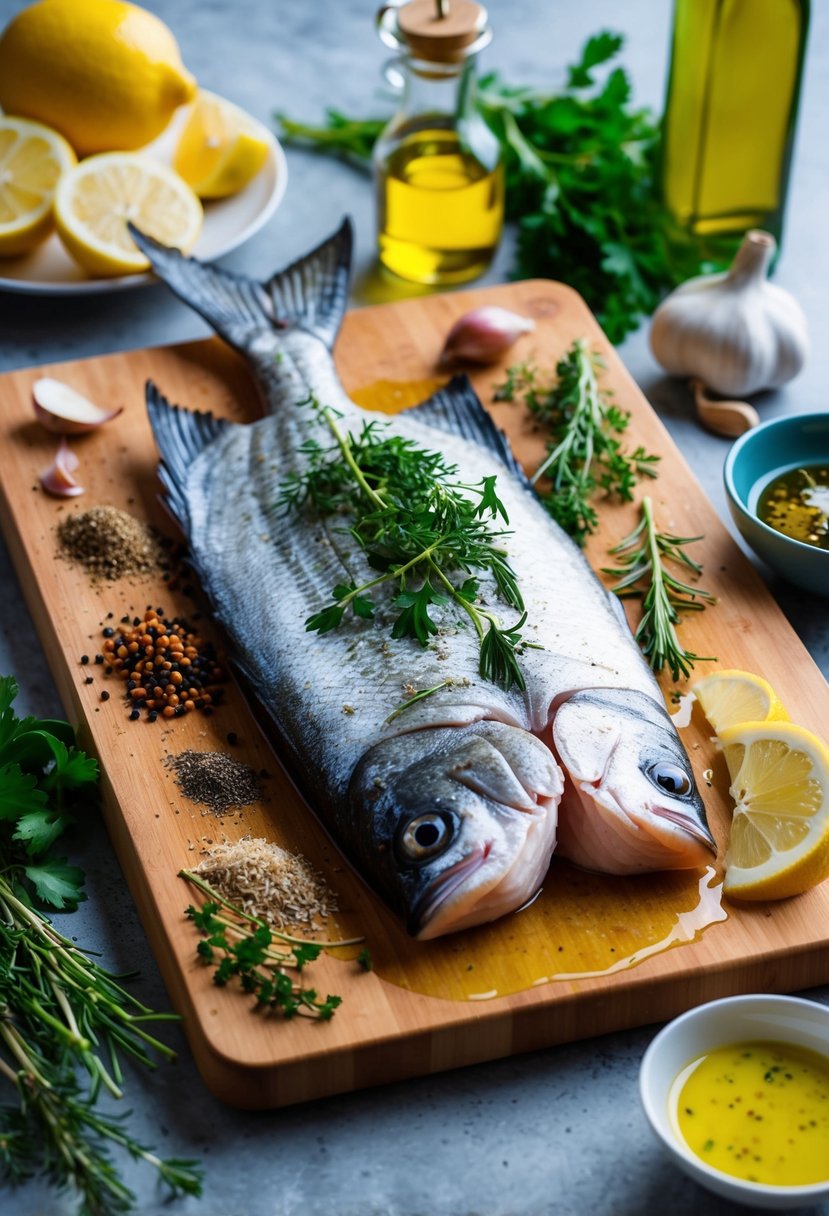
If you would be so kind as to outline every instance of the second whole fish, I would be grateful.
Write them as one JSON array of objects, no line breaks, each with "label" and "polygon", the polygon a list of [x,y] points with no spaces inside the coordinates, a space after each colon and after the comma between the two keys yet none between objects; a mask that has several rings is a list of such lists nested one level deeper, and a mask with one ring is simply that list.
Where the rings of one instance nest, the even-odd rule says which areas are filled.
[{"label": "second whole fish", "polygon": [[[364,411],[349,400],[336,376],[331,351],[346,304],[352,233],[347,221],[328,241],[265,283],[221,272],[135,233],[159,276],[246,357],[268,413],[246,426],[170,406],[153,385],[147,398],[170,506],[186,533],[193,563],[249,686],[278,729],[293,777],[357,871],[422,940],[500,917],[532,899],[545,877],[554,848],[581,866],[614,874],[705,865],[715,847],[687,756],[617,601],[601,586],[580,551],[544,511],[468,383],[455,381],[425,403],[396,417]],[[335,584],[361,585],[373,575],[341,517],[279,509],[280,489],[289,475],[307,468],[307,443],[320,441],[319,421],[309,399],[338,410],[341,429],[357,434],[367,420],[444,456],[466,486],[497,473],[497,491],[509,515],[508,558],[518,577],[528,614],[521,663],[525,687],[506,690],[480,677],[478,638],[449,605],[433,610],[440,628],[428,646],[390,635],[393,592],[386,583],[376,594],[373,622],[350,617],[324,636],[305,631],[308,614],[328,604]],[[479,594],[507,625],[515,615],[483,576]],[[395,716],[411,688],[438,690]]]}]

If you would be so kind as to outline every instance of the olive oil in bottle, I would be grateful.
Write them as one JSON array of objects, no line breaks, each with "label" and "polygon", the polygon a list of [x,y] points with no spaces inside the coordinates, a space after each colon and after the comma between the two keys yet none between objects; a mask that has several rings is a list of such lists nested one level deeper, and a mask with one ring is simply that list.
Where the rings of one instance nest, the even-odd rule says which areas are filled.
[{"label": "olive oil in bottle", "polygon": [[747,228],[760,228],[772,233],[780,243],[809,15],[809,0],[675,0],[672,58],[663,129],[662,184],[664,200],[679,224],[696,236],[702,249],[717,260],[729,260]]},{"label": "olive oil in bottle", "polygon": [[380,29],[382,39],[401,53],[393,74],[402,87],[401,108],[378,140],[373,157],[377,196],[378,252],[382,264],[401,278],[425,284],[455,284],[475,278],[486,269],[496,249],[503,225],[504,188],[498,141],[486,125],[475,105],[474,53],[490,39],[485,10],[472,0],[412,0],[403,6],[381,10]]}]

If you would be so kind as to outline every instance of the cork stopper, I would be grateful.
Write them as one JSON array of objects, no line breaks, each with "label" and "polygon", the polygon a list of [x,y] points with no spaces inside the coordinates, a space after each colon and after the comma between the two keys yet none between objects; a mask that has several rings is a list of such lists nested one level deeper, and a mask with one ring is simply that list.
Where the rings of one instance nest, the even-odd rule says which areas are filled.
[{"label": "cork stopper", "polygon": [[478,50],[489,40],[486,9],[474,0],[410,0],[401,6],[387,6],[377,15],[382,34],[390,36],[383,41],[393,40],[397,45],[409,50],[416,58],[437,63],[454,63],[462,61],[468,54]]}]

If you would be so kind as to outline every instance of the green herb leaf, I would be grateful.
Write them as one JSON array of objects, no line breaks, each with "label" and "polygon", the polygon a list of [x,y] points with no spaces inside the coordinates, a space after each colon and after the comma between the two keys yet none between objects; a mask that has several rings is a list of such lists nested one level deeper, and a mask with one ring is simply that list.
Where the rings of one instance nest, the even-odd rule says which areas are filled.
[{"label": "green herb leaf", "polygon": [[23,867],[24,874],[32,885],[39,900],[63,911],[74,911],[80,902],[87,897],[82,890],[84,875],[82,870],[61,859],[54,859],[49,861]]}]

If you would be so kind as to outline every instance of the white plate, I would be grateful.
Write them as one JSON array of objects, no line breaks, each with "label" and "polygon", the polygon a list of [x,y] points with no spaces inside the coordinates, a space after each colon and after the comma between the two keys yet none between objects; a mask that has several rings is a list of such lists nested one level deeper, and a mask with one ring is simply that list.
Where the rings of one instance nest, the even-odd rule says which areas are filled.
[{"label": "white plate", "polygon": [[[287,183],[287,164],[281,145],[263,125],[259,124],[268,135],[269,149],[265,164],[251,183],[238,194],[226,199],[205,202],[203,228],[197,244],[191,252],[203,260],[215,259],[235,249],[255,234],[273,214],[283,197]],[[97,279],[90,278],[66,253],[57,235],[53,235],[27,256],[0,260],[0,290],[43,295],[73,295],[111,292],[149,284],[157,281],[150,273]],[[142,151],[170,165],[179,133],[191,107],[181,107],[162,134]]]}]

